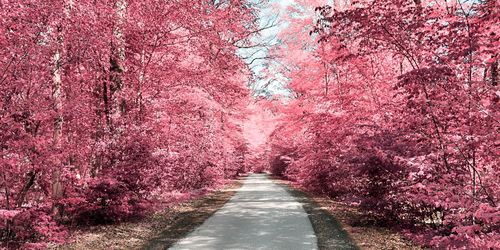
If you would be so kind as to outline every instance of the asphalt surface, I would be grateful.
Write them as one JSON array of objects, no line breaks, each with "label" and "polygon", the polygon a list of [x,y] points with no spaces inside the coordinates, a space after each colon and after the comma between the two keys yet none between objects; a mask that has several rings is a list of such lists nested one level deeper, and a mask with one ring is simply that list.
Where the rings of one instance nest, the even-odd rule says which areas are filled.
[{"label": "asphalt surface", "polygon": [[234,249],[270,249],[275,250],[284,249],[288,250],[317,249],[317,239],[310,221],[301,203],[282,186],[276,184],[264,174],[252,174],[245,179],[243,185],[231,199],[218,211],[195,230],[174,245],[170,249],[208,250],[215,249],[219,250]]}]

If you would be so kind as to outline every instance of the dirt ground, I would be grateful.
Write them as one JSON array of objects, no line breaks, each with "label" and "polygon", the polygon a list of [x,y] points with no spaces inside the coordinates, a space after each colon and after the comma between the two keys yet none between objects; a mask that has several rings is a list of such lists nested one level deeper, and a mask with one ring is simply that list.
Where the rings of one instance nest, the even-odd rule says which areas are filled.
[{"label": "dirt ground", "polygon": [[[364,225],[358,221],[362,218],[362,213],[355,208],[341,202],[335,201],[323,196],[313,195],[294,187],[291,182],[276,179],[277,182],[289,186],[291,191],[298,199],[302,199],[304,203],[304,207],[308,213],[315,229],[318,240],[319,249],[335,249],[335,242],[332,241],[331,233],[344,234],[355,242],[356,248],[370,250],[387,250],[391,249],[398,250],[421,250],[422,248],[411,243],[396,232],[390,230],[390,229],[377,226]],[[331,228],[336,228],[339,224],[343,228],[345,232],[335,232]]]},{"label": "dirt ground", "polygon": [[215,212],[220,208],[233,196],[235,192],[242,184],[241,180],[236,180],[227,184],[220,190],[190,201],[177,204],[136,222],[129,222],[117,224],[91,227],[81,231],[77,231],[73,232],[69,243],[62,245],[49,247],[50,249],[65,250],[80,250],[84,249],[101,250],[130,249],[166,249],[178,240],[200,225]]},{"label": "dirt ground", "polygon": [[[169,207],[150,216],[135,222],[129,222],[111,225],[97,226],[73,232],[68,244],[50,247],[50,249],[65,250],[73,250],[90,249],[94,250],[129,249],[167,249],[180,239],[199,226],[208,218],[225,204],[242,184],[242,180],[236,180],[226,184],[223,188],[193,200]],[[290,193],[304,204],[304,208],[308,214],[318,239],[318,248],[323,249],[336,249],[334,238],[340,236],[354,243],[345,249],[365,249],[369,250],[390,249],[405,249],[418,250],[423,248],[414,245],[395,232],[383,227],[364,225],[357,222],[362,215],[356,208],[318,195],[313,195],[293,187],[289,181],[275,180],[281,185],[287,185]]]}]

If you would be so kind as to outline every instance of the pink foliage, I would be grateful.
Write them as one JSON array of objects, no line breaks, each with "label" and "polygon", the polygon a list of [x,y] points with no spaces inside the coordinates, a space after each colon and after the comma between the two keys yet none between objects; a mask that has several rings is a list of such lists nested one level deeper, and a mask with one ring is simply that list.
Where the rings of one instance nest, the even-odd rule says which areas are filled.
[{"label": "pink foliage", "polygon": [[[299,1],[303,8],[294,8],[289,18],[290,26],[279,36],[285,44],[274,53],[282,55],[283,73],[290,79],[290,86],[296,95],[282,111],[288,115],[272,135],[271,171],[293,180],[312,191],[358,203],[371,218],[376,218],[377,222],[411,229],[413,238],[421,243],[443,248],[462,248],[486,249],[499,247],[500,217],[500,171],[498,157],[499,104],[498,87],[499,14],[498,1],[470,2],[390,0],[369,1],[336,2],[335,6],[316,7],[317,18],[314,28],[306,29],[306,25],[313,26],[304,16],[314,17],[310,10],[313,6],[307,1]],[[313,36],[308,38],[311,29]]]},{"label": "pink foliage", "polygon": [[235,110],[245,109],[250,94],[245,86],[249,73],[248,67],[236,53],[237,47],[246,44],[256,25],[252,8],[242,1],[221,2],[199,1],[136,1],[128,0],[80,1],[60,0],[38,1],[0,1],[0,194],[0,239],[8,247],[43,248],[43,243],[64,241],[67,225],[73,225],[116,222],[147,213],[161,201],[162,194],[173,192],[189,193],[214,187],[227,178],[232,178],[245,170],[241,157],[247,152],[240,122],[246,117],[235,115]]},{"label": "pink foliage", "polygon": [[262,102],[258,105],[248,105],[249,89],[244,85],[252,80],[250,68],[238,54],[238,49],[257,47],[249,38],[260,30],[256,4],[248,1],[30,0],[0,1],[0,247],[41,249],[49,242],[64,242],[71,226],[117,222],[144,215],[166,202],[194,197],[245,171],[268,171],[294,181],[310,190],[358,204],[375,223],[403,227],[414,240],[433,247],[486,249],[500,247],[500,171],[498,158],[499,76],[500,17],[498,1],[367,0],[335,1],[332,6],[319,6],[321,1],[299,0],[287,8],[286,27],[278,34],[281,45],[270,49],[268,54],[280,63],[262,70],[269,76],[280,74],[290,81],[291,97],[283,102]]}]

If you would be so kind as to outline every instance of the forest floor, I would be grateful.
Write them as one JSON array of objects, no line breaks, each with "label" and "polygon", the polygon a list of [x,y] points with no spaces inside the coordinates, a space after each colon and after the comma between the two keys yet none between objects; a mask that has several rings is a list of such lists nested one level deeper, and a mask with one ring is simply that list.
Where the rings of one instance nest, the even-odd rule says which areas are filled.
[{"label": "forest floor", "polygon": [[[167,249],[196,229],[223,207],[237,192],[243,184],[243,178],[230,182],[220,189],[189,201],[179,203],[162,210],[152,215],[137,221],[108,225],[95,226],[73,231],[70,242],[66,244],[52,247],[52,249],[65,250],[90,249],[95,250],[126,249]],[[352,206],[332,200],[324,196],[310,194],[295,187],[291,182],[278,179],[274,179],[275,182],[301,203],[309,218],[317,238],[318,249],[335,249],[339,237],[352,241],[354,246],[348,249],[407,249],[416,250],[421,248],[412,244],[396,232],[387,228],[361,223],[362,213]]]},{"label": "forest floor", "polygon": [[289,187],[289,191],[296,197],[303,202],[304,208],[308,213],[318,238],[318,244],[320,249],[329,249],[332,244],[331,230],[325,230],[325,228],[340,227],[344,230],[355,243],[359,249],[374,250],[378,250],[382,249],[387,250],[391,249],[416,250],[421,250],[422,248],[403,238],[399,233],[387,228],[362,222],[366,217],[355,207],[341,202],[335,201],[325,196],[312,194],[294,186],[292,182],[280,179],[275,179],[276,182]]},{"label": "forest floor", "polygon": [[202,224],[208,218],[219,209],[233,196],[235,192],[242,184],[241,178],[230,182],[220,189],[189,201],[183,202],[169,207],[137,221],[108,225],[95,226],[72,232],[70,242],[66,244],[52,247],[50,249],[67,250],[75,250],[90,249],[94,250],[129,249],[166,249],[181,238]]}]

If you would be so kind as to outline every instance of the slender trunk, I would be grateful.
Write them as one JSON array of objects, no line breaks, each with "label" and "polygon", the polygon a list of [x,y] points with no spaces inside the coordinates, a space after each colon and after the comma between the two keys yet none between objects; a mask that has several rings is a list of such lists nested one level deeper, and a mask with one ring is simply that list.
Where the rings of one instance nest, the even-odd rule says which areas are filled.
[{"label": "slender trunk", "polygon": [[27,175],[27,179],[16,200],[16,207],[20,207],[24,204],[26,196],[27,196],[28,192],[33,185],[36,179],[38,172],[34,171],[29,171]]},{"label": "slender trunk", "polygon": [[[476,200],[477,191],[476,174],[475,167],[476,163],[475,158],[475,152],[473,152],[472,159],[473,163],[472,161],[473,169],[472,168],[473,179],[473,203],[475,206]],[[473,220],[473,224],[477,223],[476,222],[476,219],[474,215],[472,218]]]},{"label": "slender trunk", "polygon": [[[442,152],[442,159],[445,166],[447,172],[451,171],[446,150],[444,142],[440,128],[442,128],[437,117],[434,113],[434,106],[430,97],[429,93],[425,84],[423,84],[423,90],[425,97],[426,102],[431,117],[431,121],[433,125],[435,132],[437,138],[439,143],[439,148]],[[418,57],[416,58],[401,44],[393,40],[392,43],[394,45],[399,49],[403,57],[407,59],[411,66],[413,70],[421,69],[419,65],[420,61]],[[414,0],[416,7],[416,17],[420,18],[422,11],[422,5],[421,0]],[[381,26],[384,30],[389,36],[394,37],[385,26]],[[403,71],[403,65],[401,62],[400,66],[400,70]]]},{"label": "slender trunk", "polygon": [[492,86],[497,86],[498,82],[498,61],[496,61],[491,64],[491,82]]},{"label": "slender trunk", "polygon": [[3,179],[4,190],[5,196],[5,200],[6,204],[5,206],[7,210],[10,210],[10,193],[9,186],[7,184],[7,178],[5,172],[3,175],[2,173]]},{"label": "slender trunk", "polygon": [[110,87],[109,91],[110,96],[109,101],[111,101],[113,106],[112,108],[113,112],[119,115],[123,115],[127,111],[126,100],[121,96],[120,92],[124,87],[123,77],[122,77],[124,70],[123,64],[125,60],[125,39],[124,34],[123,27],[125,23],[126,14],[127,2],[126,0],[116,0],[115,5],[116,23],[113,32],[114,42],[112,42],[110,64]]},{"label": "slender trunk", "polygon": [[137,105],[139,109],[139,119],[142,120],[143,116],[143,111],[144,113],[143,106],[143,98],[142,87],[144,83],[145,77],[145,66],[146,68],[145,61],[145,51],[146,50],[142,49],[141,54],[141,68],[138,81],[137,101]]},{"label": "slender trunk", "polygon": [[325,73],[324,77],[325,83],[325,97],[329,96],[328,95],[329,85],[329,73],[328,75],[329,68],[327,63],[325,61],[323,64],[325,69]]},{"label": "slender trunk", "polygon": [[[52,142],[55,152],[61,152],[61,142],[64,120],[63,116],[62,75],[62,54],[64,47],[63,24],[59,24],[56,28],[57,35],[56,38],[56,50],[53,57],[52,86],[52,97],[54,104],[54,111],[56,115],[54,119],[53,130],[54,128]],[[61,179],[62,163],[60,163],[56,168],[52,174],[52,198],[54,202],[52,210],[56,218],[61,218],[63,211],[63,206],[57,202],[57,201],[63,197],[64,189]],[[69,20],[70,16],[70,12],[74,4],[73,0],[67,0],[63,8],[64,18]]]},{"label": "slender trunk", "polygon": [[[323,61],[323,66],[325,71],[324,75],[325,87],[325,97],[329,96],[328,95],[329,81],[329,74],[328,76],[329,70],[328,63],[325,61]],[[322,51],[323,55],[325,54],[325,50],[323,45],[322,47]]]},{"label": "slender trunk", "polygon": [[341,76],[341,72],[339,68],[337,68],[336,78],[338,87],[338,96],[340,103],[340,107],[342,111],[343,108],[343,104],[342,89]]},{"label": "slender trunk", "polygon": [[[5,199],[5,203],[6,203],[5,207],[8,211],[9,210],[11,209],[10,204],[10,194],[9,185],[7,184],[7,180],[6,173],[2,173],[4,189]],[[12,237],[13,232],[12,231],[12,220],[8,219],[6,219],[3,221],[4,225],[4,232],[3,236],[4,238],[8,238]],[[1,233],[0,236],[1,237],[2,237]]]},{"label": "slender trunk", "polygon": [[[473,126],[472,107],[472,102],[474,101],[473,94],[472,86],[473,70],[473,35],[470,24],[469,19],[469,15],[465,10],[462,3],[458,2],[461,9],[464,14],[466,26],[466,30],[468,38],[468,54],[467,58],[468,70],[467,78],[468,92],[468,110],[467,114],[468,122],[468,138],[471,138],[466,140],[467,143],[470,139],[470,147],[469,145],[470,154],[469,154],[472,159],[471,173],[472,183],[472,203],[474,207],[476,205],[477,185],[477,179],[475,155],[474,136]],[[472,217],[472,223],[475,224],[476,222],[476,218],[474,214]],[[468,158],[464,160],[468,162]]]},{"label": "slender trunk", "polygon": [[[62,108],[63,103],[61,93],[62,84],[61,75],[61,51],[63,44],[62,38],[59,34],[57,44],[58,42],[58,48],[55,53],[53,58],[54,64],[54,68],[52,76],[53,89],[52,96],[54,103],[54,109],[56,116],[54,119],[54,125],[53,138],[52,142],[55,153],[59,152],[61,149],[61,141],[63,121]],[[52,180],[52,198],[54,202],[53,208],[53,212],[56,217],[59,218],[62,216],[62,206],[56,202],[63,197],[63,186],[61,180],[61,171],[62,165],[60,164],[56,168],[53,173]],[[62,28],[58,27],[58,32],[60,32]]]},{"label": "slender trunk", "polygon": [[111,121],[110,106],[108,94],[108,83],[105,81],[103,81],[102,86],[102,94],[104,109],[104,114],[106,122],[107,127],[110,128],[111,128]]},{"label": "slender trunk", "polygon": [[[114,5],[114,21],[111,40],[110,38],[110,50],[108,70],[108,75],[102,81],[102,92],[99,93],[99,103],[102,99],[105,123],[101,128],[96,128],[98,131],[95,141],[103,141],[107,144],[111,144],[112,138],[118,130],[114,130],[120,125],[120,118],[126,113],[127,109],[125,98],[123,96],[124,83],[123,78],[125,55],[125,44],[124,29],[126,14],[127,0],[115,0]],[[113,158],[107,158],[104,154],[98,153],[94,155],[95,161],[90,172],[90,176],[96,176],[103,167],[113,165]]]}]

